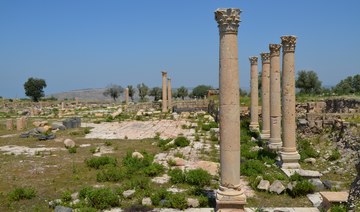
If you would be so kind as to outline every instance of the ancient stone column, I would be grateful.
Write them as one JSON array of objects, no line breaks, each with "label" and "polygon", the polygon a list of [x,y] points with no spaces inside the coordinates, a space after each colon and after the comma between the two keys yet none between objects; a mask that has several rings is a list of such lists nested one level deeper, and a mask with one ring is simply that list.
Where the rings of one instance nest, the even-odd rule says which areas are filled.
[{"label": "ancient stone column", "polygon": [[22,118],[17,118],[16,121],[16,126],[18,131],[23,130],[24,129],[23,122]]},{"label": "ancient stone column", "polygon": [[27,127],[27,119],[24,115],[23,117],[21,117],[23,130],[24,129],[28,128]]},{"label": "ancient stone column", "polygon": [[77,97],[75,97],[75,102],[77,107],[79,103],[79,98]]},{"label": "ancient stone column", "polygon": [[170,111],[171,113],[172,111],[172,93],[171,88],[172,90],[171,85],[171,80],[172,79],[168,78],[168,85],[167,89],[168,99],[168,108]]},{"label": "ancient stone column", "polygon": [[7,119],[6,122],[6,129],[9,130],[13,130],[13,120],[11,119]]},{"label": "ancient stone column", "polygon": [[65,108],[65,103],[63,101],[61,104],[61,110],[64,110]]},{"label": "ancient stone column", "polygon": [[258,114],[258,57],[254,56],[249,58],[250,62],[250,72],[251,78],[250,82],[251,92],[251,105],[250,109],[251,119],[250,125],[249,127],[251,131],[256,132],[254,131],[259,131]]},{"label": "ancient stone column", "polygon": [[270,137],[270,53],[261,53],[262,65],[262,74],[261,78],[262,86],[261,85],[262,93],[261,91],[262,97],[262,128],[260,136],[262,140],[268,140]]},{"label": "ancient stone column", "polygon": [[227,9],[217,9],[215,12],[215,18],[218,24],[220,38],[219,63],[219,86],[220,94],[219,98],[220,120],[220,152],[221,184],[219,189],[216,193],[216,199],[217,209],[223,211],[230,210],[243,211],[246,198],[240,186],[240,116],[239,93],[238,47],[237,36],[238,28],[240,20],[240,9],[229,8]]},{"label": "ancient stone column", "polygon": [[269,148],[275,150],[280,150],[282,145],[281,134],[281,110],[280,77],[280,54],[281,44],[269,44],[270,54],[270,131]]},{"label": "ancient stone column", "polygon": [[167,72],[162,72],[162,112],[166,112],[168,111],[167,108]]},{"label": "ancient stone column", "polygon": [[129,89],[127,88],[126,87],[124,92],[125,98],[125,104],[128,105],[129,101]]},{"label": "ancient stone column", "polygon": [[299,162],[300,156],[297,151],[296,140],[296,115],[295,106],[296,102],[295,97],[295,74],[294,55],[296,43],[296,36],[282,36],[281,38],[283,51],[282,72],[282,137],[283,145],[282,150],[280,154],[282,162],[282,168],[300,168]]}]

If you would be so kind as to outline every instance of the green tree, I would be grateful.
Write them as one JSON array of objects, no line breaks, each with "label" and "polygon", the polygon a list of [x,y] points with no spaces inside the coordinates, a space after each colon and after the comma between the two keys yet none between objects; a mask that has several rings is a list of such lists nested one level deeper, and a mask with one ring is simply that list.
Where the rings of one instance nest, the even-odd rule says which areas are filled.
[{"label": "green tree", "polygon": [[139,84],[138,83],[137,87],[139,94],[139,95],[141,101],[145,101],[145,98],[149,91],[149,87],[147,86],[143,83]]},{"label": "green tree", "polygon": [[127,86],[129,94],[128,92],[128,94],[132,101],[134,101],[135,89],[132,85],[129,85]]},{"label": "green tree", "polygon": [[40,79],[31,77],[24,83],[25,95],[31,98],[34,102],[38,102],[41,97],[44,97],[44,93],[43,89],[47,86],[45,81],[44,79]]},{"label": "green tree", "polygon": [[295,84],[296,88],[300,89],[300,93],[309,94],[319,94],[321,91],[321,86],[322,82],[318,79],[317,73],[311,70],[309,71],[306,70],[302,70],[298,72],[298,75]]},{"label": "green tree", "polygon": [[108,85],[106,89],[103,93],[104,96],[110,96],[115,102],[116,100],[124,90],[121,86],[113,84],[109,85]]},{"label": "green tree", "polygon": [[192,96],[197,97],[198,97],[202,98],[208,94],[208,90],[212,89],[212,87],[207,85],[200,85],[196,87],[195,87],[192,92]]},{"label": "green tree", "polygon": [[360,75],[358,74],[354,76],[350,76],[342,80],[335,86],[334,91],[336,94],[341,95],[351,94],[356,93],[360,93]]},{"label": "green tree", "polygon": [[181,87],[177,89],[177,93],[176,97],[182,98],[183,101],[185,97],[188,96],[188,89],[183,86],[181,86]]},{"label": "green tree", "polygon": [[239,95],[242,97],[248,96],[250,94],[245,90],[240,88],[239,91]]},{"label": "green tree", "polygon": [[162,89],[159,87],[154,87],[150,90],[149,95],[154,97],[154,101],[157,101],[161,99],[162,95]]}]

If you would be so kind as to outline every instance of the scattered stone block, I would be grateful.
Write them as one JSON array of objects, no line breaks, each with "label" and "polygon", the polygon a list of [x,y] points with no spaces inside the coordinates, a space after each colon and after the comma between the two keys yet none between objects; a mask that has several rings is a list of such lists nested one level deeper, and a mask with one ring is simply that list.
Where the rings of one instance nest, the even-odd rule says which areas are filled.
[{"label": "scattered stone block", "polygon": [[325,190],[325,186],[324,186],[322,181],[318,178],[311,178],[313,179],[309,179],[309,182],[315,186],[317,191],[321,191]]},{"label": "scattered stone block", "polygon": [[140,153],[135,151],[135,152],[132,153],[132,157],[135,158],[143,159],[145,157]]},{"label": "scattered stone block", "polygon": [[135,194],[135,190],[127,190],[123,192],[123,196],[126,198],[130,198]]},{"label": "scattered stone block", "polygon": [[74,148],[75,146],[75,142],[71,139],[65,139],[64,142],[65,147],[68,148]]},{"label": "scattered stone block", "polygon": [[61,206],[56,206],[54,210],[54,212],[72,212],[73,211],[72,208]]},{"label": "scattered stone block", "polygon": [[325,210],[326,212],[334,203],[337,204],[346,203],[348,199],[349,193],[344,191],[345,192],[320,192],[321,197],[322,195],[323,201],[321,205]]},{"label": "scattered stone block", "polygon": [[6,129],[9,130],[13,130],[13,120],[11,119],[7,119],[6,122]]},{"label": "scattered stone block", "polygon": [[304,159],[305,164],[306,163],[315,164],[316,163],[316,159],[314,158],[308,158]]},{"label": "scattered stone block", "polygon": [[267,180],[261,180],[257,187],[257,189],[261,190],[268,191],[270,186],[270,182]]},{"label": "scattered stone block", "polygon": [[152,204],[151,198],[148,197],[144,197],[142,200],[142,205],[147,206],[151,206]]},{"label": "scattered stone block", "polygon": [[199,207],[200,204],[198,199],[192,198],[187,198],[187,203],[188,207],[196,208]]},{"label": "scattered stone block", "polygon": [[317,192],[313,194],[307,194],[308,199],[311,201],[314,207],[319,207],[321,204],[323,200],[322,196],[320,195],[321,194]]},{"label": "scattered stone block", "polygon": [[285,188],[281,182],[282,181],[277,180],[273,182],[269,188],[269,189],[270,192],[274,192],[278,194],[281,194],[285,189]]}]

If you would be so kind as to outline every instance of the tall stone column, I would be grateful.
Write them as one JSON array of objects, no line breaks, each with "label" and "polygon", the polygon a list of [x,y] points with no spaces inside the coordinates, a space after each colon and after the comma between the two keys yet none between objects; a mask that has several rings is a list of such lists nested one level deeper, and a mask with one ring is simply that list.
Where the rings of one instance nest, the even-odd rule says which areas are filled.
[{"label": "tall stone column", "polygon": [[259,131],[258,114],[258,57],[254,56],[249,58],[251,66],[250,70],[251,78],[250,82],[251,88],[251,105],[250,109],[251,119],[250,125],[249,127],[251,131],[256,132],[254,131]]},{"label": "tall stone column", "polygon": [[282,150],[280,154],[282,162],[282,168],[300,168],[299,162],[300,156],[297,151],[296,140],[296,113],[295,109],[296,105],[295,94],[295,74],[294,55],[296,44],[296,36],[282,36],[281,38],[283,50],[282,73],[282,133],[282,137],[283,145]]},{"label": "tall stone column", "polygon": [[17,131],[23,130],[24,128],[23,124],[24,124],[22,117],[16,119],[16,123]]},{"label": "tall stone column", "polygon": [[167,108],[167,72],[162,72],[162,112],[166,112],[168,111]]},{"label": "tall stone column", "polygon": [[77,97],[75,97],[75,103],[77,107],[79,103],[79,98]]},{"label": "tall stone column", "polygon": [[274,150],[278,150],[282,147],[281,132],[281,105],[280,82],[280,54],[281,44],[269,44],[270,54],[270,131],[269,148]]},{"label": "tall stone column", "polygon": [[270,137],[270,53],[261,53],[262,65],[262,74],[261,78],[262,84],[261,82],[262,96],[262,128],[260,136],[262,140],[268,140]]},{"label": "tall stone column", "polygon": [[220,108],[220,152],[221,184],[219,189],[216,193],[216,199],[217,209],[223,211],[243,211],[246,198],[240,186],[240,110],[239,99],[238,48],[237,35],[240,18],[240,9],[230,8],[228,9],[217,9],[215,12],[215,18],[218,24],[220,39],[219,62],[219,82],[220,94],[219,98]]},{"label": "tall stone column", "polygon": [[172,97],[171,78],[166,79],[168,80],[167,93],[168,97],[167,95],[168,99],[168,109],[171,113],[172,111]]},{"label": "tall stone column", "polygon": [[125,96],[125,104],[128,105],[129,101],[129,88],[125,88],[124,94]]}]

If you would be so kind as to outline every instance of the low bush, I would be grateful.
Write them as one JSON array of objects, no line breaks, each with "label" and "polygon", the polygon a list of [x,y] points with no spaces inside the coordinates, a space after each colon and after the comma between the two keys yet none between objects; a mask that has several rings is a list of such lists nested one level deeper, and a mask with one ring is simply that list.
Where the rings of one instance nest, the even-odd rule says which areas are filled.
[{"label": "low bush", "polygon": [[116,182],[120,181],[124,179],[126,175],[126,173],[124,170],[124,169],[116,167],[112,165],[107,165],[101,169],[100,172],[97,173],[96,178],[98,182]]},{"label": "low bush", "polygon": [[61,200],[64,202],[70,202],[72,199],[71,195],[72,193],[68,190],[67,190],[63,192],[61,196]]},{"label": "low bush", "polygon": [[107,156],[102,156],[100,157],[95,157],[85,160],[87,166],[93,168],[98,169],[103,166],[109,164],[115,166],[117,165],[117,162],[116,158]]},{"label": "low bush", "polygon": [[168,171],[168,175],[172,178],[170,178],[171,183],[175,184],[184,183],[185,181],[185,175],[181,169],[177,168],[173,169]]},{"label": "low bush", "polygon": [[157,176],[163,173],[164,173],[165,168],[164,167],[164,166],[158,163],[153,163],[144,169],[144,173],[148,176],[152,177]]},{"label": "low bush", "polygon": [[185,194],[181,193],[177,193],[175,194],[171,194],[169,200],[172,208],[176,208],[182,210],[186,208],[187,208],[187,200]]},{"label": "low bush", "polygon": [[197,186],[202,187],[208,185],[210,185],[212,176],[206,171],[202,169],[196,169],[194,170],[189,170],[185,175],[185,179],[188,184]]},{"label": "low bush", "polygon": [[74,147],[70,147],[68,148],[68,152],[71,154],[73,154],[77,152],[77,147],[76,146]]},{"label": "low bush", "polygon": [[190,143],[190,141],[186,138],[182,136],[178,137],[177,137],[174,142],[174,144],[178,147],[184,147],[189,145]]},{"label": "low bush", "polygon": [[122,162],[124,167],[126,167],[128,174],[129,174],[133,175],[142,171],[143,171],[143,169],[151,165],[153,161],[153,156],[145,152],[142,152],[143,158],[132,157],[132,153],[134,152],[128,151]]},{"label": "low bush", "polygon": [[91,191],[87,193],[86,197],[88,200],[88,205],[97,209],[105,209],[113,207],[119,206],[119,199],[118,197],[111,189],[107,188],[100,188],[98,189],[94,189]]},{"label": "low bush", "polygon": [[329,211],[332,212],[347,212],[347,209],[345,205],[335,205],[331,207]]},{"label": "low bush", "polygon": [[163,200],[167,199],[170,194],[171,193],[166,190],[167,189],[162,188],[152,193],[150,197],[154,206],[160,206],[160,202]]},{"label": "low bush", "polygon": [[300,140],[301,141],[297,142],[298,144],[298,148],[300,156],[302,161],[307,158],[311,158],[309,157],[315,158],[319,157],[319,153],[316,151],[308,140]]},{"label": "low bush", "polygon": [[112,145],[112,141],[106,140],[108,141],[105,141],[104,145],[105,143],[105,146],[111,146]]},{"label": "low bush", "polygon": [[24,199],[31,199],[35,197],[36,196],[36,192],[34,188],[28,187],[22,187],[20,188],[16,188],[8,194],[9,199],[13,201],[18,201]]},{"label": "low bush", "polygon": [[266,167],[261,161],[255,160],[248,160],[244,162],[243,162],[240,168],[241,170],[241,174],[245,175],[246,176],[256,176],[264,174]]},{"label": "low bush", "polygon": [[296,185],[292,188],[294,189],[288,191],[289,194],[293,197],[304,196],[315,191],[315,186],[312,184],[307,180],[299,180],[301,181],[296,181]]},{"label": "low bush", "polygon": [[333,161],[337,160],[341,158],[341,155],[338,149],[337,148],[333,150],[329,158],[327,158],[331,161]]}]

